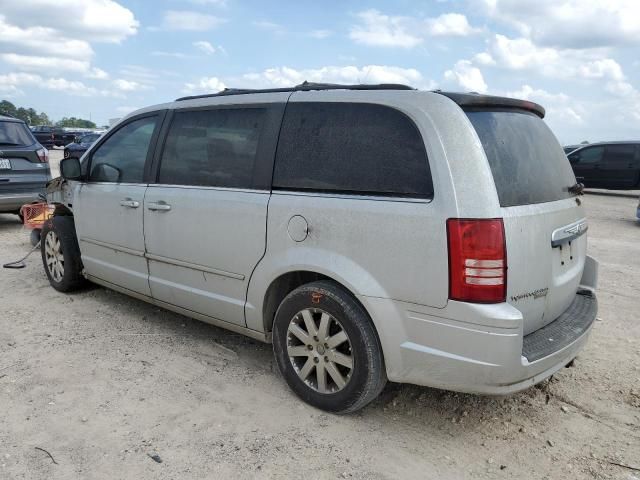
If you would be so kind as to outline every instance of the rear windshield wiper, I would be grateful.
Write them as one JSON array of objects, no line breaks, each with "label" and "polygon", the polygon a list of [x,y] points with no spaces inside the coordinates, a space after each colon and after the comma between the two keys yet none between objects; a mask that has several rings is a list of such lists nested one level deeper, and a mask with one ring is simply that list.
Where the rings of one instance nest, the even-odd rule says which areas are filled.
[{"label": "rear windshield wiper", "polygon": [[577,183],[567,188],[568,192],[574,195],[583,195],[584,193],[584,184],[582,183]]}]

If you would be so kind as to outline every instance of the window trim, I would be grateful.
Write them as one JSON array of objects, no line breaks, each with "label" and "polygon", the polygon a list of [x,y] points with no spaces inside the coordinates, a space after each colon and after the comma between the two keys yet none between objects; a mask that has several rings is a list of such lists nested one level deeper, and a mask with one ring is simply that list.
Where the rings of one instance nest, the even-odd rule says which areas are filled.
[{"label": "window trim", "polygon": [[[294,104],[306,105],[311,104],[356,105],[383,107],[394,111],[405,117],[422,142],[427,169],[426,171],[431,188],[431,194],[418,194],[359,190],[308,188],[297,188],[276,186],[274,182],[277,157],[277,150],[274,157],[274,161],[271,188],[273,192],[283,193],[298,194],[309,196],[336,196],[340,197],[385,200],[391,200],[395,199],[427,203],[431,203],[435,197],[435,187],[426,140],[418,125],[410,115],[398,108],[388,104],[369,101],[360,101],[312,100],[302,99],[287,102],[287,106]],[[282,119],[280,133],[284,125],[286,114],[286,109]],[[280,135],[278,135],[278,148],[280,144]]]},{"label": "window trim", "polygon": [[[275,158],[278,137],[284,114],[286,102],[253,102],[249,103],[225,104],[215,104],[200,106],[170,109],[161,131],[156,150],[150,169],[150,184],[172,187],[207,188],[240,191],[271,191],[271,181]],[[194,185],[178,185],[162,183],[159,180],[162,159],[169,133],[175,119],[175,113],[222,110],[235,110],[238,109],[265,109],[264,126],[257,145],[255,161],[252,177],[251,185],[247,187],[233,187]]]},{"label": "window trim", "polygon": [[[155,154],[159,134],[166,117],[167,109],[147,112],[133,116],[121,123],[115,128],[110,130],[90,147],[89,154],[87,160],[87,168],[81,182],[88,184],[133,185],[145,185],[149,183],[149,169],[151,160]],[[143,168],[143,175],[142,182],[116,182],[90,181],[90,174],[93,162],[93,155],[104,143],[121,129],[138,120],[154,116],[158,118],[150,142],[149,147]]]}]

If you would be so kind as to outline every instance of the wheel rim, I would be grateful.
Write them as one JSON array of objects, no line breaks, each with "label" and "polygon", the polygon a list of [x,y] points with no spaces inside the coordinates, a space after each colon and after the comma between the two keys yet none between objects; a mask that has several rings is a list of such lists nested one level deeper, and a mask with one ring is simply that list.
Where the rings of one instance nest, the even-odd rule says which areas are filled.
[{"label": "wheel rim", "polygon": [[330,314],[320,309],[310,308],[301,311],[293,317],[289,324],[287,334],[287,353],[291,363],[298,376],[307,386],[320,393],[326,394],[335,393],[345,388],[351,378],[353,369],[353,360],[351,342],[346,332],[340,322]]},{"label": "wheel rim", "polygon": [[49,272],[54,281],[59,282],[61,281],[64,275],[64,259],[60,241],[57,235],[54,231],[49,231],[46,236],[45,241],[45,255],[46,265]]}]

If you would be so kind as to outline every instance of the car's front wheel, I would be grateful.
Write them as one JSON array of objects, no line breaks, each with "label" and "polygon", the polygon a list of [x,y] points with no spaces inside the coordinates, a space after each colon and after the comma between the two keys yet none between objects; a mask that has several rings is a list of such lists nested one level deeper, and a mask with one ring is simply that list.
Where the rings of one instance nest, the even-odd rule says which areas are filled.
[{"label": "car's front wheel", "polygon": [[86,281],[82,275],[82,265],[79,247],[76,236],[73,217],[67,216],[55,216],[44,223],[41,233],[41,255],[46,274],[52,287],[61,292],[67,292],[75,290],[83,286]]},{"label": "car's front wheel", "polygon": [[273,331],[273,347],[278,366],[288,384],[296,394],[308,403],[318,408],[335,413],[349,413],[364,407],[380,393],[387,381],[382,353],[377,334],[369,317],[360,304],[346,291],[332,282],[320,281],[301,286],[289,294],[282,302],[276,314]]}]

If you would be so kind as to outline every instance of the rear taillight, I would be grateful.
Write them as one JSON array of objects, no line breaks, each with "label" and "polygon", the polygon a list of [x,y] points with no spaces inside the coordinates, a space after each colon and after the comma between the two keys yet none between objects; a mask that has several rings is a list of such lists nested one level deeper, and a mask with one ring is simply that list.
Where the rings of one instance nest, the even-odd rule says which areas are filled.
[{"label": "rear taillight", "polygon": [[48,163],[49,159],[49,157],[48,150],[44,148],[41,148],[36,151],[38,158],[41,163]]},{"label": "rear taillight", "polygon": [[506,297],[507,267],[504,227],[502,219],[447,219],[447,226],[449,261],[449,298],[457,301],[480,303],[497,303],[504,302]]}]

